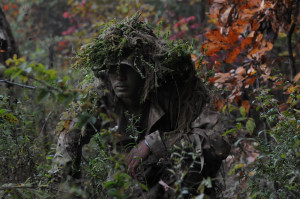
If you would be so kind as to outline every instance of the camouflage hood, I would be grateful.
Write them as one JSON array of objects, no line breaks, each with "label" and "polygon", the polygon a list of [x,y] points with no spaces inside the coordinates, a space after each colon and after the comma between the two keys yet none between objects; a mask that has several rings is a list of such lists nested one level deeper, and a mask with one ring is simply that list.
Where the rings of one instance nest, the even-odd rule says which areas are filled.
[{"label": "camouflage hood", "polygon": [[124,60],[130,62],[130,64],[139,74],[145,80],[144,91],[142,97],[142,101],[146,100],[149,94],[165,83],[169,79],[176,79],[180,81],[187,79],[195,74],[190,56],[191,47],[187,44],[180,41],[176,43],[168,40],[160,39],[156,36],[151,28],[145,23],[139,20],[139,14],[137,14],[131,18],[120,21],[113,21],[106,25],[100,32],[99,36],[92,42],[84,46],[77,55],[77,66],[82,67],[91,68],[97,77],[102,72],[108,70],[111,65],[120,65]]}]

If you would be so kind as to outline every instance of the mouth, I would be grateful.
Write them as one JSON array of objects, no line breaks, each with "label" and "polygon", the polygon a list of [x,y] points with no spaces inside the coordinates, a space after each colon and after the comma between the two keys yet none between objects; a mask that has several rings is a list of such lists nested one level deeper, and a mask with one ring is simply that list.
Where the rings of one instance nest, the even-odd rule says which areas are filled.
[{"label": "mouth", "polygon": [[127,86],[122,84],[118,84],[114,87],[119,90],[123,90],[127,88]]}]

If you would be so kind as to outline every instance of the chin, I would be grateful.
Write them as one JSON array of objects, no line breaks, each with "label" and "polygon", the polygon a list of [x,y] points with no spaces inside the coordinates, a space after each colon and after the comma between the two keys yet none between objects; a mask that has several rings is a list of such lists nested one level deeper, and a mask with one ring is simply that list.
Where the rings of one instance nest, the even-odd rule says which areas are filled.
[{"label": "chin", "polygon": [[116,96],[121,99],[124,98],[129,98],[130,96],[130,94],[126,93],[125,93],[119,92],[121,93],[116,93]]}]

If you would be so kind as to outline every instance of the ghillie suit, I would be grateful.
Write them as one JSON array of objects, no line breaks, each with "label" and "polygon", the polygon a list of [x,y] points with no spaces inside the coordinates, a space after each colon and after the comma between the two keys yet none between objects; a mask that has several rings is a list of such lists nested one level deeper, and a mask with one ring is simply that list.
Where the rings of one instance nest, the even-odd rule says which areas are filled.
[{"label": "ghillie suit", "polygon": [[[191,53],[191,46],[181,41],[177,43],[171,42],[164,40],[158,39],[149,26],[139,20],[139,14],[133,17],[116,23],[114,22],[110,25],[102,30],[97,38],[91,43],[86,45],[82,48],[82,52],[78,54],[78,58],[77,67],[83,67],[92,68],[96,77],[103,79],[103,82],[108,83],[106,76],[110,66],[114,64],[120,64],[121,60],[128,58],[133,65],[133,67],[145,81],[143,92],[141,99],[141,104],[149,98],[154,97],[155,98],[162,93],[167,92],[167,97],[170,92],[176,93],[176,97],[172,99],[174,108],[178,110],[177,126],[176,131],[187,131],[191,122],[199,115],[203,106],[210,99],[201,80],[196,75],[190,55]],[[111,85],[106,85],[107,88],[111,89]]]},{"label": "ghillie suit", "polygon": [[[72,161],[78,169],[80,162],[82,144],[88,143],[91,136],[103,127],[103,120],[100,116],[101,111],[109,115],[116,115],[116,122],[110,121],[110,127],[118,126],[117,132],[121,134],[121,138],[117,138],[117,145],[122,146],[145,139],[149,145],[152,154],[138,167],[136,179],[148,187],[151,198],[171,198],[175,196],[171,189],[165,192],[160,180],[173,186],[175,182],[181,180],[183,185],[188,190],[188,194],[196,194],[198,186],[203,178],[214,177],[223,159],[227,157],[230,148],[219,133],[223,131],[218,114],[210,110],[206,106],[209,101],[209,97],[202,81],[197,76],[190,56],[191,47],[185,43],[181,42],[176,43],[158,39],[151,28],[139,20],[139,14],[131,18],[118,22],[114,22],[103,28],[99,36],[92,43],[85,45],[77,55],[76,67],[83,67],[92,69],[96,77],[100,79],[102,83],[93,96],[93,105],[89,112],[97,118],[97,122],[87,124],[84,132],[75,127],[75,120],[67,120],[72,128],[65,129],[58,142],[57,154],[64,157],[64,153],[68,153],[67,160],[60,161],[62,166]],[[111,83],[108,79],[108,72],[111,66],[119,66],[124,62],[131,66],[141,77],[144,81],[143,91],[140,96],[140,102],[145,108],[141,115],[141,120],[136,127],[137,131],[142,132],[137,135],[133,132],[129,132],[126,128],[130,122],[125,113],[125,108],[113,92]],[[182,168],[191,170],[179,178],[168,171],[175,167],[172,158],[177,159],[172,155],[174,143],[181,152],[185,149],[189,152],[196,154],[194,159],[187,156],[182,158]],[[71,171],[71,175],[76,177],[76,173]],[[134,198],[141,193],[133,193]],[[137,140],[131,141],[135,135]],[[76,135],[70,132],[78,131]],[[65,145],[66,141],[67,147],[60,147]],[[191,164],[195,165],[190,169]]]}]

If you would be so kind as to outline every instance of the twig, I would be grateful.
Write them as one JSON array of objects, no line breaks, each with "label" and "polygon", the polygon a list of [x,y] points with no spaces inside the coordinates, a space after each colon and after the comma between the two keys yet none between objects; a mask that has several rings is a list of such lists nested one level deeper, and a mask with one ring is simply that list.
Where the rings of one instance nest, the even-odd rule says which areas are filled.
[{"label": "twig", "polygon": [[50,111],[46,118],[44,123],[40,132],[40,135],[42,133],[49,118],[52,113],[52,111]]},{"label": "twig", "polygon": [[36,87],[24,85],[22,84],[20,84],[6,80],[0,80],[0,84],[2,82],[7,84],[12,85],[18,86],[24,88],[32,89],[36,89]]}]

